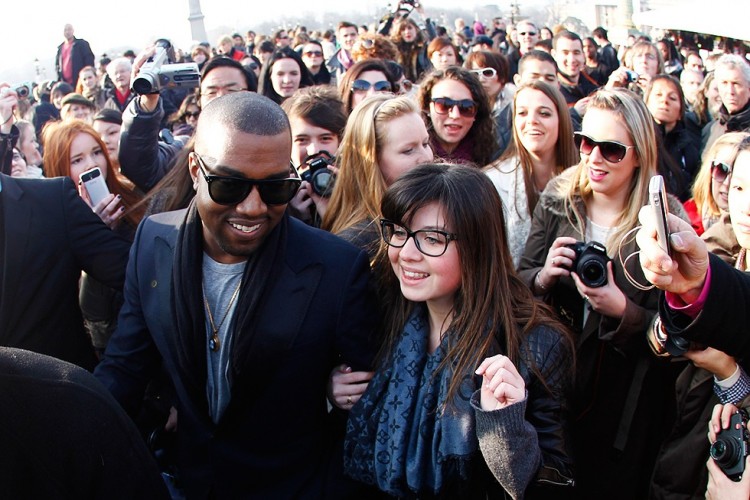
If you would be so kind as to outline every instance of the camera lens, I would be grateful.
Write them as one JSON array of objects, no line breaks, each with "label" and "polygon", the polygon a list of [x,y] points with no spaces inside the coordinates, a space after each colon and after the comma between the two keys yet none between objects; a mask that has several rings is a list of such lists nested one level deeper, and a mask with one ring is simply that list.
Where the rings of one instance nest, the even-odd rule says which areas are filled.
[{"label": "camera lens", "polygon": [[326,168],[314,172],[310,180],[312,186],[315,193],[321,196],[329,196],[334,184],[334,177],[331,171]]},{"label": "camera lens", "polygon": [[730,439],[725,439],[720,437],[710,446],[710,455],[722,468],[729,469],[735,467],[740,459],[740,450],[734,440]]},{"label": "camera lens", "polygon": [[593,288],[600,287],[606,284],[607,277],[606,266],[595,256],[584,259],[578,265],[579,272],[578,273],[581,280],[586,286]]}]

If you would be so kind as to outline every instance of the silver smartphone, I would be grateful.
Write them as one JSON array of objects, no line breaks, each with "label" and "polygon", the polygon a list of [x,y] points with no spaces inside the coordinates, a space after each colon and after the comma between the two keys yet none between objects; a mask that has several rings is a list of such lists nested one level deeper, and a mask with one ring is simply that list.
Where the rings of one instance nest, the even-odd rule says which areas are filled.
[{"label": "silver smartphone", "polygon": [[85,172],[80,175],[80,180],[84,185],[88,194],[92,207],[97,205],[100,201],[109,195],[110,193],[101,171],[98,167],[92,169]]},{"label": "silver smartphone", "polygon": [[671,257],[672,253],[671,247],[669,243],[669,234],[667,215],[669,213],[667,196],[664,181],[662,175],[655,175],[650,179],[649,188],[649,202],[652,208],[656,222],[657,240],[660,247]]}]

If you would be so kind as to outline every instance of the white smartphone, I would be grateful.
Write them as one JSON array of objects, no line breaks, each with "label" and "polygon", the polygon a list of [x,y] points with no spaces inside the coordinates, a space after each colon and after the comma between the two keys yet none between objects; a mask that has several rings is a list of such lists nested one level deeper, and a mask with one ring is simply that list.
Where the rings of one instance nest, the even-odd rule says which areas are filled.
[{"label": "white smartphone", "polygon": [[88,194],[92,207],[97,205],[100,201],[110,194],[110,193],[100,169],[96,167],[85,172],[80,175],[80,180],[84,185]]},{"label": "white smartphone", "polygon": [[657,240],[660,247],[671,257],[672,253],[671,247],[669,243],[669,234],[667,215],[669,213],[667,196],[664,181],[662,175],[655,175],[650,179],[649,188],[649,202],[652,208],[655,217],[657,234]]}]

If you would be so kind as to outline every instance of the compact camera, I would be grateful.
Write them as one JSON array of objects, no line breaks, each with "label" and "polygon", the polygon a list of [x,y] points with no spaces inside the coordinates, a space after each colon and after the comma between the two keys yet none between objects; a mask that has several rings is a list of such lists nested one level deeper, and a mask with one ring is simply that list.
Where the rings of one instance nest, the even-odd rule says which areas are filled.
[{"label": "compact camera", "polygon": [[327,167],[335,164],[335,157],[326,151],[321,151],[317,153],[309,156],[305,159],[303,164],[308,167],[301,175],[301,179],[310,183],[314,192],[320,196],[329,197],[333,189],[335,182],[335,175]]},{"label": "compact camera", "polygon": [[19,99],[27,98],[31,95],[32,89],[32,84],[28,82],[23,83],[11,85],[10,88],[3,88],[0,92],[0,97],[3,97],[9,93],[10,89],[13,89],[16,93]]},{"label": "compact camera", "polygon": [[716,441],[710,446],[710,455],[727,477],[736,482],[740,480],[744,472],[745,466],[745,459],[749,452],[748,443],[750,436],[747,430],[748,414],[743,410],[739,410],[736,414],[732,415],[729,428],[721,431],[717,436]]},{"label": "compact camera", "polygon": [[141,68],[137,76],[132,83],[132,89],[137,95],[153,94],[164,88],[196,88],[200,83],[200,72],[196,63],[189,63],[169,64],[169,61],[174,60],[174,53],[171,43],[163,38],[156,41],[156,50],[154,54]]},{"label": "compact camera", "polygon": [[639,74],[637,72],[630,70],[626,70],[627,80],[628,83],[637,82],[639,78]]},{"label": "compact camera", "polygon": [[576,254],[576,256],[569,270],[576,273],[579,277],[582,283],[591,288],[601,287],[607,285],[607,263],[611,261],[606,252],[606,248],[599,242],[593,241],[588,243],[578,242],[566,246],[574,250]]}]

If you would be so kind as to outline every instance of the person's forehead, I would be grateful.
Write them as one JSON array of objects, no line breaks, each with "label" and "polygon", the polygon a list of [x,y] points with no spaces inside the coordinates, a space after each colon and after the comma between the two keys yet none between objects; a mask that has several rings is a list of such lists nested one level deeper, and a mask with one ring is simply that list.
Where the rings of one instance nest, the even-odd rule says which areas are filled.
[{"label": "person's forehead", "polygon": [[209,168],[225,167],[243,173],[250,178],[257,172],[263,172],[263,175],[286,172],[289,167],[289,162],[291,155],[291,138],[288,129],[278,134],[266,136],[243,132],[220,123],[216,124],[205,122],[199,125],[198,137],[196,139],[195,152],[199,154]]},{"label": "person's forehead", "polygon": [[530,73],[545,75],[552,74],[556,74],[556,70],[554,65],[550,62],[546,61],[542,61],[537,59],[531,59],[524,62],[523,74],[532,74]]},{"label": "person's forehead", "polygon": [[526,21],[524,21],[517,24],[516,28],[519,32],[522,31],[526,31],[531,30],[536,31],[536,27],[533,23]]},{"label": "person's forehead", "polygon": [[202,82],[202,87],[215,86],[219,86],[233,84],[239,84],[243,82],[243,76],[241,72],[238,68],[230,67],[217,67],[208,73],[204,78]]}]

